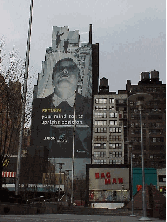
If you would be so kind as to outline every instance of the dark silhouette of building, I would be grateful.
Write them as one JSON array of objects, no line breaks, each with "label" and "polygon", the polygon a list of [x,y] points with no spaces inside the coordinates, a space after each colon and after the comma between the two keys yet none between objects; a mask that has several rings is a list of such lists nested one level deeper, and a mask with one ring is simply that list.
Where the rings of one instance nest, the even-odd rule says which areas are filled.
[{"label": "dark silhouette of building", "polygon": [[[134,94],[139,93],[147,93],[152,95],[153,99],[146,104],[145,104],[144,108],[142,112],[143,132],[144,159],[145,163],[144,164],[146,168],[165,168],[166,146],[166,84],[162,84],[162,81],[159,80],[159,72],[155,70],[150,72],[141,72],[141,81],[138,82],[138,85],[132,85],[130,80],[127,80],[126,88],[128,97]],[[128,101],[128,141],[132,141],[133,153],[133,161],[134,167],[141,167],[141,135],[140,118],[138,108],[136,102],[132,102]],[[129,160],[130,158],[130,151],[129,153]]]}]

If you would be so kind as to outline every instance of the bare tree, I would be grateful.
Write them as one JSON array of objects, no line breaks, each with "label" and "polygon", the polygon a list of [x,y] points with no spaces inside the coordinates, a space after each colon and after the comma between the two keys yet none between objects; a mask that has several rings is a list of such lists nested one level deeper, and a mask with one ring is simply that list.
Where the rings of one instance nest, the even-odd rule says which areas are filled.
[{"label": "bare tree", "polygon": [[[1,38],[0,43],[0,53],[1,51],[0,58],[0,187],[2,187],[2,175],[3,167],[7,162],[11,155],[17,154],[18,145],[19,139],[19,134],[21,117],[22,99],[23,85],[24,79],[25,65],[25,61],[19,57],[18,51],[14,49],[9,53],[9,57],[5,52],[5,43],[4,38]],[[25,122],[24,126],[27,128],[30,126],[31,116],[32,92],[33,90],[33,81],[34,75],[29,75],[28,84],[26,103],[25,118]]]}]

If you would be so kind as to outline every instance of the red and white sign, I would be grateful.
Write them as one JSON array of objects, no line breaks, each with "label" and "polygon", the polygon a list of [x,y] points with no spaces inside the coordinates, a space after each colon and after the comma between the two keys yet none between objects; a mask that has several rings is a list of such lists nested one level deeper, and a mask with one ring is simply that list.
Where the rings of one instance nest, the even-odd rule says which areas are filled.
[{"label": "red and white sign", "polygon": [[118,184],[116,183],[120,184],[123,184],[123,178],[111,178],[110,172],[105,173],[107,174],[103,173],[99,174],[101,173],[95,173],[95,179],[105,179],[105,185],[113,183],[111,184]]},{"label": "red and white sign", "polygon": [[123,185],[125,190],[129,190],[129,168],[124,167],[114,168],[110,168],[104,167],[98,168],[90,167],[89,170],[89,190],[106,190],[104,189],[111,190],[121,190]]},{"label": "red and white sign", "polygon": [[16,172],[6,172],[2,171],[2,177],[16,177]]}]

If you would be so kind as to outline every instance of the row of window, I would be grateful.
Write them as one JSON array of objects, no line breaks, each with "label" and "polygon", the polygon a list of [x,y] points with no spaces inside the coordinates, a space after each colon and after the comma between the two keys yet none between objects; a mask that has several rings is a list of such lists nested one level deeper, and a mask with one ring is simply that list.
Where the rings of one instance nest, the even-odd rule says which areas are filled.
[{"label": "row of window", "polygon": [[[151,137],[149,138],[150,142],[156,143],[160,142],[164,142],[164,137]],[[141,137],[133,137],[132,136],[131,141],[137,142],[141,142]],[[143,141],[145,144],[146,138],[146,137],[143,137]]]},{"label": "row of window", "polygon": [[120,136],[119,136],[115,135],[117,136],[109,135],[109,140],[112,141],[121,141],[122,137]]},{"label": "row of window", "polygon": [[[137,115],[131,114],[131,119],[138,120],[140,120],[140,115],[136,114]],[[146,119],[144,118],[146,117],[142,115],[142,120]]]},{"label": "row of window", "polygon": [[110,133],[121,133],[122,130],[121,127],[115,127],[117,128],[114,127],[110,127],[109,130]]},{"label": "row of window", "polygon": [[106,143],[95,143],[94,145],[94,149],[106,149]]},{"label": "row of window", "polygon": [[150,141],[153,142],[164,142],[164,137],[150,137]]},{"label": "row of window", "polygon": [[[124,162],[122,160],[116,159],[114,160],[109,160],[109,164],[121,164]],[[106,160],[94,160],[94,162],[93,160],[94,164],[106,164]]]},{"label": "row of window", "polygon": [[122,152],[117,151],[115,152],[109,152],[109,157],[122,157]]},{"label": "row of window", "polygon": [[109,149],[122,149],[122,144],[120,143],[110,143],[109,145]]},{"label": "row of window", "polygon": [[[107,113],[103,113],[105,112],[101,113],[103,112],[100,113],[96,113],[95,111],[95,118],[107,118]],[[118,113],[111,112],[113,113],[109,113],[109,118],[117,118],[118,117]]]},{"label": "row of window", "polygon": [[160,127],[161,124],[157,122],[152,122],[150,123],[149,124],[150,129],[151,128],[154,128],[157,127],[155,128]]},{"label": "row of window", "polygon": [[94,160],[94,162],[93,160],[94,164],[106,164],[106,160]]},{"label": "row of window", "polygon": [[[107,102],[107,98],[96,98],[95,101],[96,104],[106,104]],[[109,103],[114,103],[115,101],[115,99],[113,98],[109,98]]]},{"label": "row of window", "polygon": [[149,132],[149,134],[158,134],[156,133],[161,134],[163,133],[163,130],[159,129],[150,129]]},{"label": "row of window", "polygon": [[[122,147],[122,143],[109,143],[109,149],[121,149]],[[106,143],[95,143],[94,145],[94,149],[106,149]]]},{"label": "row of window", "polygon": [[106,156],[106,152],[94,152],[94,157],[105,157]]},{"label": "row of window", "polygon": [[107,141],[107,136],[95,136],[94,139],[94,141]]},{"label": "row of window", "polygon": [[[107,110],[107,106],[106,106],[100,105],[102,106],[95,106],[95,110]],[[110,106],[109,105],[109,110],[115,110],[115,109],[114,105]]]},{"label": "row of window", "polygon": [[[95,125],[103,125],[101,126],[106,125],[107,125],[107,120],[95,120]],[[110,120],[109,123],[109,125],[122,125],[122,122],[118,122],[117,120]]]},{"label": "row of window", "polygon": [[107,128],[99,127],[97,128],[95,128],[95,133],[106,133],[107,132]]},{"label": "row of window", "polygon": [[[113,151],[115,152],[109,152],[109,157],[122,157],[122,152],[118,151]],[[106,156],[106,152],[102,151],[95,151],[94,153],[94,157],[105,157]]]},{"label": "row of window", "polygon": [[[100,127],[96,128],[95,126],[95,133],[107,133],[107,128],[106,127],[102,128],[104,127]],[[114,127],[111,128],[110,126],[109,131],[111,133],[121,133],[121,128],[119,127],[116,128]]]},{"label": "row of window", "polygon": [[109,160],[109,164],[122,164],[124,162],[122,160],[116,159],[114,160]]}]

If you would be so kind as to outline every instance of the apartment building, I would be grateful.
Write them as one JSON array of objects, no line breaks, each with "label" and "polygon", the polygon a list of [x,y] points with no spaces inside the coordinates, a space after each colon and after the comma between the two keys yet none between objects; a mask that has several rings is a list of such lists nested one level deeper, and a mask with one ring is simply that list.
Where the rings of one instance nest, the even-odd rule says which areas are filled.
[{"label": "apartment building", "polygon": [[116,92],[109,92],[108,79],[104,78],[100,79],[99,93],[96,95],[94,95],[93,114],[93,128],[92,151],[92,164],[124,164],[126,157],[124,157],[126,152],[124,149],[124,142],[126,137],[127,131],[126,120],[127,94],[125,90],[120,90],[117,95]]},{"label": "apartment building", "polygon": [[[132,85],[130,80],[127,80],[126,88],[128,97],[134,94],[139,93],[147,93],[152,95],[152,100],[145,104],[142,111],[143,138],[144,156],[144,163],[146,168],[166,168],[166,162],[165,164],[166,158],[166,84],[162,84],[162,81],[159,80],[159,72],[155,70],[150,72],[141,72],[141,81],[138,82],[138,85]],[[136,102],[128,101],[128,141],[132,142],[133,154],[133,167],[141,167],[141,136],[140,117],[138,109]],[[130,151],[129,153],[129,160],[130,158]],[[128,145],[124,145],[127,146],[128,151]]]}]

